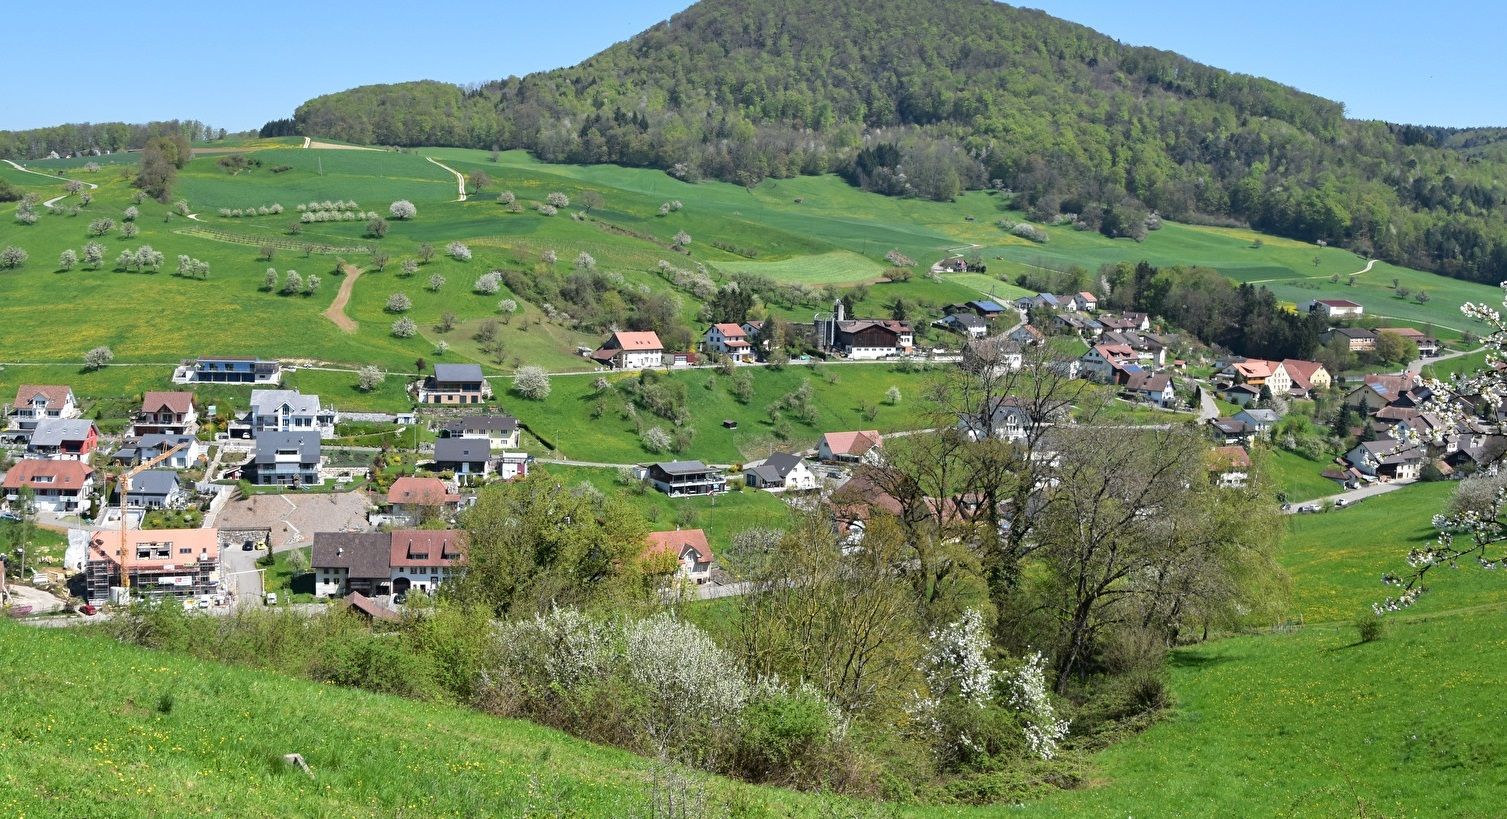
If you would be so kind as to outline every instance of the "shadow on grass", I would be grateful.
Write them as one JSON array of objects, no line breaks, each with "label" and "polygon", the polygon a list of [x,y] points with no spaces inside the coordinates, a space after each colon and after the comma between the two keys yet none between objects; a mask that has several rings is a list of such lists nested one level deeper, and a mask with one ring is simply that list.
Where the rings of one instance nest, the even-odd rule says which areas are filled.
[{"label": "shadow on grass", "polygon": [[1234,658],[1225,653],[1211,654],[1197,649],[1176,649],[1169,654],[1168,663],[1170,667],[1182,669],[1202,669],[1215,667],[1232,661]]}]

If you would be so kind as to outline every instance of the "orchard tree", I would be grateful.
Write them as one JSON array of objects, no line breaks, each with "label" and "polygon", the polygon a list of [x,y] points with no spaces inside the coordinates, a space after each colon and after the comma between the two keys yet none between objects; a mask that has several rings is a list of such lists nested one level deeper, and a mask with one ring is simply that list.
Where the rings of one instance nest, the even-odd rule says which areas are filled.
[{"label": "orchard tree", "polygon": [[453,331],[459,319],[453,311],[444,311],[437,326],[437,330],[442,333],[447,333]]},{"label": "orchard tree", "polygon": [[673,244],[678,249],[683,249],[689,246],[692,242],[692,237],[686,231],[682,230],[677,232],[673,238]]},{"label": "orchard tree", "polygon": [[63,250],[59,258],[58,266],[59,270],[70,271],[78,264],[78,255],[72,248]]},{"label": "orchard tree", "polygon": [[432,245],[428,243],[422,243],[417,250],[417,257],[420,263],[426,264],[434,258],[435,251]]},{"label": "orchard tree", "polygon": [[101,237],[107,234],[114,229],[115,225],[114,220],[107,218],[98,218],[90,222],[88,229],[90,236],[97,237]]},{"label": "orchard tree", "polygon": [[549,193],[546,198],[546,203],[556,209],[568,207],[570,203],[569,198],[563,193],[558,191]]},{"label": "orchard tree", "polygon": [[135,206],[128,206],[123,213],[123,221],[128,222],[133,222],[139,217],[139,209]]},{"label": "orchard tree", "polygon": [[310,296],[317,292],[322,282],[320,277],[316,274],[311,274],[305,278],[303,295]]},{"label": "orchard tree", "polygon": [[494,295],[500,291],[502,282],[501,272],[497,271],[490,271],[477,279],[473,286],[474,292],[484,295]]},{"label": "orchard tree", "polygon": [[597,266],[597,262],[591,254],[584,251],[578,254],[574,264],[575,269],[584,272],[594,272]]},{"label": "orchard tree", "polygon": [[385,379],[385,373],[374,365],[366,365],[359,368],[357,387],[360,392],[370,393],[382,384]]},{"label": "orchard tree", "polygon": [[503,321],[506,323],[510,322],[513,314],[517,312],[518,308],[518,304],[515,299],[505,298],[498,302],[498,309],[504,316]]},{"label": "orchard tree", "polygon": [[437,272],[429,277],[425,288],[432,292],[438,292],[446,283],[446,278]]},{"label": "orchard tree", "polygon": [[413,320],[405,316],[394,321],[391,327],[391,333],[394,337],[406,339],[414,337],[417,333],[417,326]]},{"label": "orchard tree", "polygon": [[380,272],[384,270],[390,259],[387,253],[378,251],[373,253],[371,259],[371,266],[375,271]]},{"label": "orchard tree", "polygon": [[391,218],[399,220],[409,220],[415,218],[417,213],[416,207],[409,200],[398,200],[390,204],[389,213]]},{"label": "orchard tree", "polygon": [[497,200],[501,205],[508,206],[512,205],[516,203],[516,195],[511,191],[502,191],[498,196]]},{"label": "orchard tree", "polygon": [[541,259],[546,265],[554,266],[558,261],[558,255],[554,249],[546,249],[541,255]]},{"label": "orchard tree", "polygon": [[291,295],[301,291],[304,285],[302,276],[296,270],[289,270],[286,274],[283,285],[280,292],[284,295]]},{"label": "orchard tree", "polygon": [[275,268],[269,267],[265,272],[262,288],[264,291],[271,292],[277,288],[278,280],[278,274]]},{"label": "orchard tree", "polygon": [[23,249],[16,246],[7,246],[0,250],[0,269],[7,270],[18,268],[25,263],[28,258],[28,253]]},{"label": "orchard tree", "polygon": [[477,170],[470,173],[467,179],[467,186],[470,190],[478,192],[491,185],[491,180],[488,174],[481,170]]},{"label": "orchard tree", "polygon": [[419,262],[414,259],[405,259],[400,266],[400,275],[405,278],[415,275],[419,269]]},{"label": "orchard tree", "polygon": [[366,225],[365,234],[378,239],[382,239],[387,235],[389,228],[389,223],[384,219],[379,216],[368,221]]},{"label": "orchard tree", "polygon": [[588,211],[602,207],[604,203],[602,195],[593,189],[582,192],[579,198],[579,203],[584,209]]},{"label": "orchard tree", "polygon": [[402,313],[412,309],[412,304],[411,300],[405,293],[399,292],[390,295],[386,301],[385,310],[391,313]]},{"label": "orchard tree", "polygon": [[139,228],[134,222],[127,222],[121,226],[121,237],[124,239],[132,239],[137,237],[139,233]]},{"label": "orchard tree", "polygon": [[86,370],[93,371],[97,371],[110,363],[114,359],[113,351],[107,346],[98,346],[88,351],[84,357],[84,362]]},{"label": "orchard tree", "polygon": [[542,400],[548,397],[552,389],[549,375],[543,368],[531,365],[520,368],[516,373],[514,380],[514,391],[522,397],[531,400]]},{"label": "orchard tree", "polygon": [[472,253],[467,245],[459,241],[452,241],[447,245],[446,252],[453,259],[457,261],[466,262],[470,261],[472,257]]},{"label": "orchard tree", "polygon": [[103,245],[97,242],[90,242],[85,244],[83,251],[83,262],[92,269],[96,270],[103,264],[105,249]]}]

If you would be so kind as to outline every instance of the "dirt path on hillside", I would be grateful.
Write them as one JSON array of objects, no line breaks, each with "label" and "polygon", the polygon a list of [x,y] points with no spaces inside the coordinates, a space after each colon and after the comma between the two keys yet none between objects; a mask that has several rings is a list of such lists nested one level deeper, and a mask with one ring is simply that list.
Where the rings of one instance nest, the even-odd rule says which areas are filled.
[{"label": "dirt path on hillside", "polygon": [[[1372,259],[1367,261],[1366,265],[1361,270],[1348,274],[1339,274],[1345,276],[1357,276],[1370,272],[1373,268],[1380,260],[1376,259]],[[1292,281],[1295,279],[1287,278],[1273,278],[1275,279],[1253,280],[1246,283],[1251,284],[1259,284],[1288,281]],[[1337,274],[1322,274],[1318,275],[1297,277],[1297,280],[1322,279],[1326,279]]]},{"label": "dirt path on hillside", "polygon": [[455,175],[458,183],[458,199],[455,201],[467,201],[466,182],[464,175],[430,157],[425,157],[428,161]]},{"label": "dirt path on hillside", "polygon": [[[11,160],[1,160],[16,170],[66,182],[71,181],[77,181],[93,190],[99,189],[97,184],[84,181],[71,179],[28,169]],[[49,208],[72,194],[66,194],[52,198],[42,203],[42,208]]]},{"label": "dirt path on hillside", "polygon": [[362,275],[363,269],[347,264],[342,267],[343,279],[333,303],[321,314],[346,333],[355,333],[360,325],[345,314],[345,308],[349,301],[357,279]]}]

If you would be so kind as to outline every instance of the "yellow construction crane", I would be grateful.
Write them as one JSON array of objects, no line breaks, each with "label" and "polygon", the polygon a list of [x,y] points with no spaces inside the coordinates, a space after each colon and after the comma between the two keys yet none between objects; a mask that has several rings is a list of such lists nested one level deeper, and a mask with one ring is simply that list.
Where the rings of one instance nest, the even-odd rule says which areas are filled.
[{"label": "yellow construction crane", "polygon": [[126,592],[126,597],[129,602],[130,578],[127,566],[128,559],[126,542],[128,529],[126,513],[127,495],[130,488],[130,481],[132,477],[165,461],[189,444],[185,442],[174,445],[162,453],[123,472],[117,479],[118,504],[120,517],[119,532],[119,550],[122,580],[122,585]]}]

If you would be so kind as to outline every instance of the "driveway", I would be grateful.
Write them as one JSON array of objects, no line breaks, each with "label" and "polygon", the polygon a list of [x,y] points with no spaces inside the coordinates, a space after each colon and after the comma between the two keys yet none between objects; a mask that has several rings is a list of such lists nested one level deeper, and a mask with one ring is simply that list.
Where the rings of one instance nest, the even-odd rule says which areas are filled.
[{"label": "driveway", "polygon": [[1332,503],[1343,499],[1347,505],[1361,500],[1395,491],[1414,484],[1416,480],[1410,481],[1395,481],[1364,486],[1360,488],[1329,496],[1314,499],[1300,503],[1293,503],[1286,514],[1297,514],[1301,508],[1312,505],[1321,507],[1327,502]]}]

